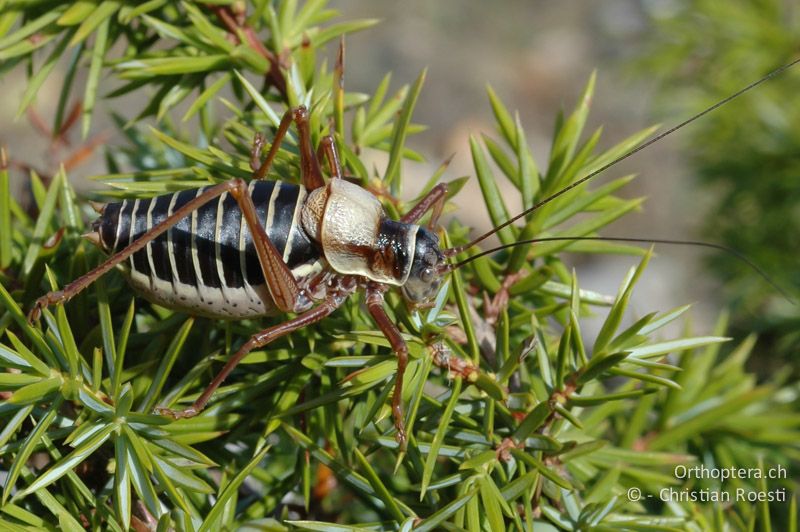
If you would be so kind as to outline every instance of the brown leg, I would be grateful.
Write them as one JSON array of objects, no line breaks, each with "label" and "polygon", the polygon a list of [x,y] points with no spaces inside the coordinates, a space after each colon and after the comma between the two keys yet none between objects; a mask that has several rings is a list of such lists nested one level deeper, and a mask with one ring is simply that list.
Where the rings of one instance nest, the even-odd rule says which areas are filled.
[{"label": "brown leg", "polygon": [[238,179],[238,185],[229,192],[236,200],[252,234],[254,243],[270,294],[278,309],[284,312],[290,312],[294,310],[300,294],[300,289],[290,269],[283,260],[282,255],[272,243],[258,219],[252,199],[248,193],[247,183]]},{"label": "brown leg", "polygon": [[[311,146],[311,139],[309,127],[308,112],[304,106],[300,106],[285,113],[280,123],[267,156],[254,175],[254,179],[263,179],[267,174],[276,156],[281,143],[287,132],[292,120],[296,123],[299,134],[299,144],[301,167],[301,177],[304,187],[309,191],[324,186],[324,182],[318,160]],[[256,144],[257,139],[254,143],[254,150],[259,149]]]},{"label": "brown leg", "polygon": [[342,178],[343,174],[340,160],[336,146],[334,137],[331,134],[322,138],[319,149],[325,157],[328,162],[332,178],[337,179]]},{"label": "brown leg", "polygon": [[407,213],[400,220],[405,223],[412,223],[418,221],[429,209],[433,209],[431,218],[428,227],[434,228],[442,211],[447,192],[447,186],[444,182],[437,185],[424,197]]},{"label": "brown leg", "polygon": [[298,128],[300,145],[301,176],[304,187],[309,191],[325,186],[325,184],[320,167],[319,162],[313,150],[311,143],[311,137],[309,127],[309,115],[308,111],[305,107],[301,106],[294,111],[294,118]]},{"label": "brown leg", "polygon": [[261,155],[265,142],[264,136],[260,133],[256,133],[251,148],[251,155],[249,164],[254,173],[253,178],[257,178],[257,173],[260,169],[262,164],[261,161]]},{"label": "brown leg", "polygon": [[318,306],[292,319],[269,328],[254,335],[244,344],[239,349],[227,362],[223,368],[206,388],[200,397],[187,409],[180,411],[160,407],[155,409],[155,414],[168,415],[177,419],[192,417],[198,414],[206,405],[213,394],[242,359],[251,351],[256,348],[261,347],[291,332],[317,322],[328,316],[340,305],[343,299],[329,298]]},{"label": "brown leg", "polygon": [[287,132],[292,120],[294,114],[294,110],[287,110],[280,122],[265,160],[259,165],[252,159],[260,157],[261,150],[263,147],[263,136],[257,133],[251,154],[251,167],[255,165],[257,168],[253,176],[254,179],[264,179],[269,171],[280,146]]},{"label": "brown leg", "polygon": [[369,311],[378,326],[389,341],[398,359],[398,364],[392,401],[392,410],[397,432],[396,438],[402,449],[406,447],[407,439],[405,431],[402,407],[402,389],[404,376],[408,360],[408,348],[398,328],[391,320],[383,308],[383,287],[367,287],[366,302]]},{"label": "brown leg", "polygon": [[248,193],[246,181],[235,179],[211,187],[176,211],[138,239],[91,271],[65,286],[62,290],[50,292],[36,300],[28,316],[29,321],[33,322],[39,318],[42,310],[50,305],[66,302],[88,286],[101,276],[122,262],[204,204],[228,192],[236,199],[252,234],[255,246],[270,293],[279,309],[288,312],[294,309],[300,290],[288,267],[283,261],[281,255],[269,239],[263,227],[258,220],[253,202]]}]

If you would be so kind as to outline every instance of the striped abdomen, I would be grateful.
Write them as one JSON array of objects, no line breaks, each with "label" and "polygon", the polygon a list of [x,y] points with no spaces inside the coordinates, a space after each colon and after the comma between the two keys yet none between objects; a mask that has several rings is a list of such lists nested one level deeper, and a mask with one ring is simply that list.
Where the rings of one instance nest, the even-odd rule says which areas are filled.
[{"label": "striped abdomen", "polygon": [[[269,294],[249,229],[234,198],[226,193],[205,204],[134,254],[126,263],[130,282],[134,288],[155,303],[196,314],[221,318],[242,318],[273,314],[276,308]],[[321,253],[305,233],[300,222],[300,213],[307,193],[302,187],[277,181],[252,181],[248,189],[257,211],[259,221],[297,279],[301,279],[317,268]],[[146,199],[130,200],[109,204],[95,223],[103,248],[111,254],[121,250],[178,209],[207,189],[201,188]]]}]

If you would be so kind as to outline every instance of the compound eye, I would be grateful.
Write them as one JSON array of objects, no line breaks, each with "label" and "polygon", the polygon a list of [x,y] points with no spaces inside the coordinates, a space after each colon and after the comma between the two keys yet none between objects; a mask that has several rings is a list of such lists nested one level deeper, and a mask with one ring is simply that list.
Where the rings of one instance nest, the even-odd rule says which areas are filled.
[{"label": "compound eye", "polygon": [[420,276],[420,280],[425,283],[429,283],[433,280],[434,276],[434,271],[430,268],[426,268],[421,272]]},{"label": "compound eye", "polygon": [[428,265],[432,266],[436,264],[437,262],[437,255],[433,250],[429,250],[425,253],[424,258],[424,262]]}]

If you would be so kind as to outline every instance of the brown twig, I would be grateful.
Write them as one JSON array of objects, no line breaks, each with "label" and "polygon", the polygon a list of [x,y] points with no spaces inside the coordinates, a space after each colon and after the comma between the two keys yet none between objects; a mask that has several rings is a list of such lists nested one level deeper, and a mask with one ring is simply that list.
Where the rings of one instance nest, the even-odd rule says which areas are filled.
[{"label": "brown twig", "polygon": [[33,107],[29,107],[26,114],[28,119],[32,126],[44,136],[52,139],[52,132],[38,113]]},{"label": "brown twig", "polygon": [[490,301],[488,296],[484,291],[484,309],[485,321],[491,325],[495,325],[501,312],[508,304],[510,297],[509,291],[512,285],[525,275],[522,270],[508,275],[504,278],[498,291]]},{"label": "brown twig", "polygon": [[110,137],[110,133],[106,131],[96,135],[83,144],[72,153],[63,163],[66,170],[70,170],[84,163],[87,159],[93,155],[97,147],[104,144]]},{"label": "brown twig", "polygon": [[284,99],[287,97],[286,81],[280,67],[287,67],[283,63],[285,59],[266,48],[254,29],[246,23],[245,12],[235,13],[230,6],[209,5],[208,7],[214,12],[229,32],[230,37],[235,38],[235,42],[240,43],[244,40],[249,47],[268,60],[270,67],[264,78],[268,84],[274,86]]},{"label": "brown twig", "polygon": [[58,131],[55,132],[54,139],[62,143],[67,147],[71,144],[67,135],[72,128],[76,125],[83,111],[83,107],[82,102],[76,101],[73,105],[66,119],[62,123]]}]

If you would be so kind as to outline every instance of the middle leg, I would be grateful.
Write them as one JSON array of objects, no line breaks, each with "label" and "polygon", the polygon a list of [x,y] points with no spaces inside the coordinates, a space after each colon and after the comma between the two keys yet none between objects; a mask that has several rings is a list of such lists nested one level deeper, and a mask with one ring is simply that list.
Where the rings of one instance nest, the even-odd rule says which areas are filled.
[{"label": "middle leg", "polygon": [[332,178],[337,179],[343,178],[343,173],[341,165],[341,161],[339,156],[334,137],[332,135],[328,135],[323,137],[320,143],[318,159],[321,159],[323,155],[327,159]]},{"label": "middle leg", "polygon": [[385,287],[379,286],[371,286],[367,288],[366,299],[367,308],[378,326],[389,341],[398,359],[398,363],[392,400],[392,411],[397,433],[396,438],[402,449],[406,449],[407,437],[405,430],[402,405],[403,381],[408,361],[408,348],[396,324],[392,322],[383,307]]},{"label": "middle leg", "polygon": [[[310,191],[325,185],[317,156],[312,149],[308,110],[303,105],[286,112],[281,120],[266,158],[253,175],[253,179],[263,179],[267,174],[277,154],[279,148],[285,136],[292,121],[296,123],[298,129],[301,173],[301,179],[305,188]],[[254,142],[251,158],[251,166],[255,166],[255,161],[261,150],[264,139],[257,136]]]},{"label": "middle leg", "polygon": [[400,220],[405,223],[413,223],[422,218],[429,209],[433,209],[430,221],[428,227],[432,229],[435,227],[444,205],[448,189],[446,183],[440,183],[432,189],[415,205]]}]

